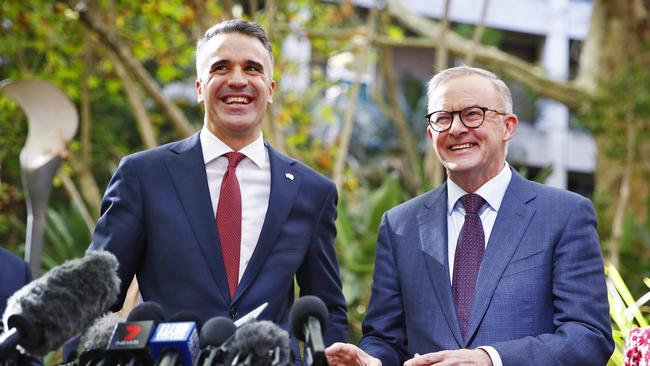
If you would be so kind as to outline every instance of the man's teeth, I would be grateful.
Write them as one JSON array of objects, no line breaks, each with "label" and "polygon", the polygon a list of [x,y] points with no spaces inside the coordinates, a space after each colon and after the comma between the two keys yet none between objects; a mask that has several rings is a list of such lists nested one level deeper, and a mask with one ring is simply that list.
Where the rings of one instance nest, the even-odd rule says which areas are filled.
[{"label": "man's teeth", "polygon": [[234,96],[232,97],[226,97],[225,99],[225,103],[229,104],[234,103],[240,103],[247,104],[250,102],[249,98],[241,96]]},{"label": "man's teeth", "polygon": [[469,148],[473,146],[472,144],[468,143],[466,144],[458,145],[454,145],[450,147],[452,151],[453,150],[457,150]]}]

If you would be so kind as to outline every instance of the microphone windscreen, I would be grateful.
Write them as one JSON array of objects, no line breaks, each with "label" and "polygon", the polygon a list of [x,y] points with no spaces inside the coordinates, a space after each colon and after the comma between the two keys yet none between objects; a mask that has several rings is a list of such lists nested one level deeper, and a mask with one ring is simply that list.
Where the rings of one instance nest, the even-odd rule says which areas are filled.
[{"label": "microphone windscreen", "polygon": [[231,319],[224,317],[213,317],[205,323],[199,336],[199,343],[202,350],[209,346],[216,347],[220,346],[234,334],[237,328],[236,327]]},{"label": "microphone windscreen", "polygon": [[165,318],[164,310],[162,308],[158,303],[151,301],[145,301],[134,308],[130,313],[127,318],[127,322],[146,321],[152,321],[156,324],[162,322]]},{"label": "microphone windscreen", "polygon": [[314,317],[318,319],[323,330],[324,330],[329,314],[327,307],[323,301],[318,297],[309,295],[299,298],[291,308],[289,316],[290,325],[292,333],[301,341],[305,341],[304,328],[304,324],[306,324],[309,317]]},{"label": "microphone windscreen", "polygon": [[106,349],[116,325],[126,320],[117,313],[110,312],[95,320],[95,322],[81,335],[79,343],[79,353],[89,350],[96,349]]},{"label": "microphone windscreen", "polygon": [[200,334],[203,326],[203,322],[200,316],[195,312],[187,310],[181,310],[171,316],[166,322],[195,322],[197,332]]},{"label": "microphone windscreen", "polygon": [[41,277],[26,285],[9,298],[3,319],[8,328],[12,327],[10,316],[15,315],[29,320],[40,333],[39,342],[24,348],[31,354],[40,357],[61,346],[64,342],[92,324],[97,317],[105,313],[117,299],[120,281],[117,275],[118,262],[111,253],[103,251],[90,251],[82,258],[70,260],[52,269]]},{"label": "microphone windscreen", "polygon": [[244,325],[237,330],[231,343],[230,344],[228,361],[232,361],[238,354],[240,359],[244,358],[252,355],[253,365],[268,366],[272,357],[272,353],[277,351],[281,353],[278,356],[280,360],[289,360],[290,342],[288,333],[271,321],[253,321]]}]

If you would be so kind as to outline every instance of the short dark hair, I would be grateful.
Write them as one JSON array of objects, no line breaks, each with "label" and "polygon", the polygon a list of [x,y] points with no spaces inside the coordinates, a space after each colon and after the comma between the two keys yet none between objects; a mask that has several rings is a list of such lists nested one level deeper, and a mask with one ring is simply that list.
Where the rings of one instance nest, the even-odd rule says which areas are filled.
[{"label": "short dark hair", "polygon": [[212,38],[219,34],[238,33],[257,38],[268,52],[271,60],[271,67],[273,67],[274,61],[272,47],[263,28],[258,24],[253,22],[249,22],[239,19],[231,19],[216,24],[207,30],[202,38],[198,40],[196,47],[196,53],[195,55],[197,62],[201,51],[205,44]]}]

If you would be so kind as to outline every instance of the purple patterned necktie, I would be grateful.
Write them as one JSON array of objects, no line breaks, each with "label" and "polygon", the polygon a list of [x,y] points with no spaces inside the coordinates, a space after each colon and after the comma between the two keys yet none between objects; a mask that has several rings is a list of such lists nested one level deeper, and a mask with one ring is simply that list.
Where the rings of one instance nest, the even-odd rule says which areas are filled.
[{"label": "purple patterned necktie", "polygon": [[230,152],[225,154],[228,159],[228,167],[223,177],[221,185],[216,217],[216,221],[221,245],[222,255],[224,262],[231,299],[234,295],[238,284],[241,240],[241,223],[242,217],[241,198],[241,194],[236,172],[237,165],[245,158],[244,154],[237,152]]},{"label": "purple patterned necktie", "polygon": [[479,211],[486,201],[480,196],[476,194],[467,194],[459,198],[466,212],[465,221],[460,232],[455,253],[452,287],[457,316],[464,338],[469,321],[472,302],[474,297],[477,278],[483,256],[485,244],[485,238],[482,223],[479,215]]}]

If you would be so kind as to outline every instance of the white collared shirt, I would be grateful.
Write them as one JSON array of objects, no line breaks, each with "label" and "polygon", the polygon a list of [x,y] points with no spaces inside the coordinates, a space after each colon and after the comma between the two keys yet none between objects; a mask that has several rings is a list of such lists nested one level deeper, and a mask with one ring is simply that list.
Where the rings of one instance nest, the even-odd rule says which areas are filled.
[{"label": "white collared shirt", "polygon": [[[498,213],[504,196],[511,179],[512,173],[508,163],[506,162],[502,170],[493,178],[484,184],[473,193],[479,194],[486,202],[479,212],[485,236],[485,247],[487,245]],[[463,189],[450,179],[447,179],[447,208],[448,260],[449,264],[450,280],[453,278],[453,272],[455,256],[455,252],[460,231],[465,219],[465,210],[462,204],[459,200],[463,195],[468,194]],[[490,357],[494,366],[502,366],[502,361],[499,354],[494,347],[488,346],[481,346],[480,348],[486,351]]]},{"label": "white collared shirt", "polygon": [[[479,194],[487,203],[481,209],[479,213],[482,223],[485,236],[485,245],[487,245],[499,209],[512,175],[509,165],[505,163],[503,169],[493,178],[484,184],[473,193]],[[459,199],[467,193],[451,179],[447,179],[447,212],[448,244],[448,256],[450,279],[453,278],[453,273],[455,252],[459,235],[465,219],[465,210]]]},{"label": "white collared shirt", "polygon": [[[241,279],[254,251],[260,235],[269,204],[271,180],[270,164],[268,152],[261,133],[259,137],[254,141],[240,150],[246,157],[239,164],[236,169],[236,174],[240,187],[242,203],[242,225],[239,273],[239,281]],[[204,126],[200,132],[200,139],[213,211],[215,218],[219,199],[221,183],[228,164],[228,159],[222,155],[233,150],[215,136]],[[215,251],[220,249],[215,242]]]}]

